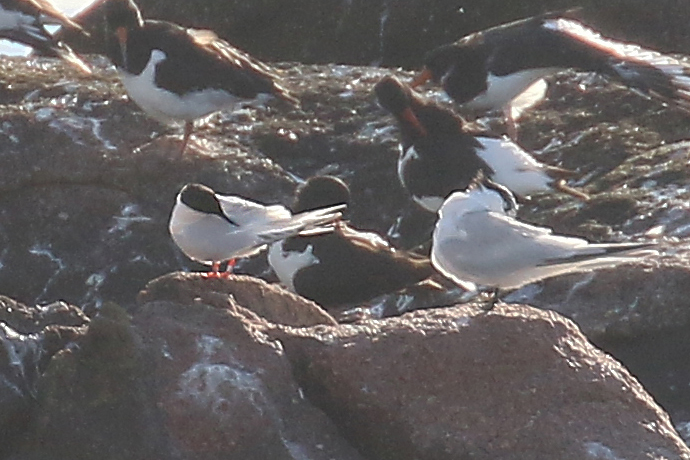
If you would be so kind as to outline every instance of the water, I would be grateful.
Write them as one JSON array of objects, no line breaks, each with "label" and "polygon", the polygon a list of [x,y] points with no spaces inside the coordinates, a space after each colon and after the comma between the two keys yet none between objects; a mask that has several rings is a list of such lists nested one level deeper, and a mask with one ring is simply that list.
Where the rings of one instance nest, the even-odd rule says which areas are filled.
[{"label": "water", "polygon": [[[91,4],[95,0],[52,0],[52,3],[59,9],[72,16]],[[0,54],[11,55],[27,55],[31,50],[30,48],[7,40],[0,40]]]}]

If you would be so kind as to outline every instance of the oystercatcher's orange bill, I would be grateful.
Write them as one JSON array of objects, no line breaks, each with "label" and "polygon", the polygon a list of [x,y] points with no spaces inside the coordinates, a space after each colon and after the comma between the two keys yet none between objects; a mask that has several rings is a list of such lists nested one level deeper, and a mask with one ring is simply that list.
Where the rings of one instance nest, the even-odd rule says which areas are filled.
[{"label": "oystercatcher's orange bill", "polygon": [[402,113],[402,118],[406,121],[416,130],[419,135],[423,136],[427,136],[427,131],[415,115],[411,108],[407,107]]},{"label": "oystercatcher's orange bill", "polygon": [[410,87],[415,88],[422,85],[432,78],[432,74],[430,70],[426,68],[420,73],[420,74],[417,78],[416,77],[410,85]]}]

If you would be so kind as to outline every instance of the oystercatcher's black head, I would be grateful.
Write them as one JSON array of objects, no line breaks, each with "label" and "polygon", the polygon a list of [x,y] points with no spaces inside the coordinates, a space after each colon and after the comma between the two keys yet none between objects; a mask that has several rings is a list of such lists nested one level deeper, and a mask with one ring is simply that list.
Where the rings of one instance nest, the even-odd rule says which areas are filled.
[{"label": "oystercatcher's black head", "polygon": [[107,53],[112,62],[118,67],[128,68],[127,47],[127,42],[130,31],[142,28],[144,23],[141,13],[136,4],[131,0],[109,0],[106,4],[105,12],[107,29],[106,34],[108,38],[107,45]]},{"label": "oystercatcher's black head", "polygon": [[427,132],[426,128],[420,122],[415,113],[415,109],[424,105],[421,99],[414,93],[412,89],[393,76],[386,76],[379,81],[374,88],[379,104],[396,118],[402,130],[413,137],[426,136]]},{"label": "oystercatcher's black head", "polygon": [[381,106],[395,116],[402,114],[405,110],[410,108],[412,101],[412,97],[411,89],[397,78],[393,76],[385,76],[374,86],[374,91]]},{"label": "oystercatcher's black head", "polygon": [[109,0],[106,6],[106,19],[108,26],[119,34],[118,30],[122,28],[129,30],[140,28],[143,24],[142,14],[136,4],[131,0]]},{"label": "oystercatcher's black head", "polygon": [[333,176],[316,176],[311,178],[298,188],[293,209],[295,213],[348,203],[350,198],[350,191],[348,186],[341,180]]},{"label": "oystercatcher's black head", "polygon": [[448,44],[439,47],[429,52],[425,57],[424,64],[425,69],[420,77],[415,81],[414,87],[424,82],[419,82],[422,76],[426,77],[424,81],[430,79],[437,83],[444,77],[459,60],[462,53],[463,49],[455,44]]}]

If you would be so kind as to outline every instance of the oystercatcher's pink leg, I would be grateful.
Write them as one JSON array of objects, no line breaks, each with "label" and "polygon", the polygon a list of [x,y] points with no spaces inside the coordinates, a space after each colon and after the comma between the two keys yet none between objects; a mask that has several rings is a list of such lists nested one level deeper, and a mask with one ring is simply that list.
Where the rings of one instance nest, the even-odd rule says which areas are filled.
[{"label": "oystercatcher's pink leg", "polygon": [[511,141],[518,142],[518,132],[517,121],[513,112],[512,108],[509,104],[503,111],[504,118],[506,123],[506,131],[508,136]]},{"label": "oystercatcher's pink leg", "polygon": [[185,150],[191,136],[193,129],[193,121],[186,121],[184,129],[184,133],[182,141],[182,145],[181,149],[180,154],[183,154]]}]

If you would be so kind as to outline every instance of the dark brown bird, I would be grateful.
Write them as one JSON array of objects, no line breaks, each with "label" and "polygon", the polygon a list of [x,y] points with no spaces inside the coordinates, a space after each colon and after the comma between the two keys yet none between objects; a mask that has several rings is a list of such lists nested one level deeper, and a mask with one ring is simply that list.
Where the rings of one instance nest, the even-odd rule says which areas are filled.
[{"label": "dark brown bird", "polygon": [[[428,258],[394,248],[377,233],[360,231],[341,221],[327,230],[320,230],[311,235],[303,235],[290,238],[272,245],[269,250],[269,262],[283,285],[289,289],[326,307],[358,304],[384,294],[395,292],[429,278],[434,272]],[[349,201],[349,188],[340,180],[330,176],[322,176],[309,179],[298,191],[294,212],[299,212]]]}]

